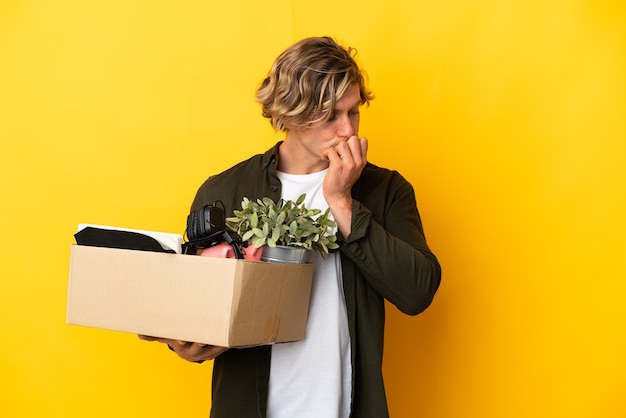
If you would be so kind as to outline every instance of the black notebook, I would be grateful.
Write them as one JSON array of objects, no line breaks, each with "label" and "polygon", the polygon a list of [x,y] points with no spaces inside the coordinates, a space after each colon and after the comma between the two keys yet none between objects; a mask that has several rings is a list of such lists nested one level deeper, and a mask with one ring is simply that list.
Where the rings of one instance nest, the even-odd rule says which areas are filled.
[{"label": "black notebook", "polygon": [[79,225],[78,232],[74,234],[77,244],[81,245],[103,247],[172,253],[181,253],[182,235],[151,231],[137,230],[98,225],[84,224]]}]

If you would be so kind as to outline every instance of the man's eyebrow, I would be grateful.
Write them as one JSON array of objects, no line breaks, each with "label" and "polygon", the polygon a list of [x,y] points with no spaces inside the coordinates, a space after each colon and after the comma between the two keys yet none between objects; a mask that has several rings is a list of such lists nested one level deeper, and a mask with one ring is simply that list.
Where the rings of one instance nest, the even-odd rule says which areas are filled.
[{"label": "man's eyebrow", "polygon": [[[346,106],[345,109],[348,109],[346,110],[351,111],[359,109],[361,106],[361,101],[359,100],[352,106]],[[339,107],[335,106],[335,110],[342,110],[345,108],[343,107]]]}]

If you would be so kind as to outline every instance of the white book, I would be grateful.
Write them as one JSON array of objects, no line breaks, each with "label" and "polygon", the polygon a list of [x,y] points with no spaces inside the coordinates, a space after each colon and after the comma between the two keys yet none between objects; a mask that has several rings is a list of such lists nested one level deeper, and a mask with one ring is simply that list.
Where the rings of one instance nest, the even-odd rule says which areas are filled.
[{"label": "white book", "polygon": [[152,238],[158,242],[164,250],[173,251],[179,255],[182,251],[183,236],[180,234],[134,229],[125,228],[92,224],[79,224],[77,233],[87,228],[128,232],[144,235]]}]

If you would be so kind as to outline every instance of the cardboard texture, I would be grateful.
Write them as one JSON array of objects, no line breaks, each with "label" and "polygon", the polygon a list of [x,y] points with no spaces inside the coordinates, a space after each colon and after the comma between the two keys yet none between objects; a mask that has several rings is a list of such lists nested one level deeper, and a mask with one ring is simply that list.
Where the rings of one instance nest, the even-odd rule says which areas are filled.
[{"label": "cardboard texture", "polygon": [[66,323],[229,347],[242,347],[300,340],[304,339],[314,265],[310,264],[282,264],[121,249],[72,245],[71,251]]}]

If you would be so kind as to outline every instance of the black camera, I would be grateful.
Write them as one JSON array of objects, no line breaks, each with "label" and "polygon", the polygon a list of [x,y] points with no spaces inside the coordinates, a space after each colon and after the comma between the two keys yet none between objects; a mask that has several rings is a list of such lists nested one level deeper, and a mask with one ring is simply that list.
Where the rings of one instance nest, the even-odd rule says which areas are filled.
[{"label": "black camera", "polygon": [[[207,248],[220,243],[227,243],[232,246],[237,259],[243,259],[243,244],[240,237],[234,232],[227,229],[225,221],[225,209],[222,201],[218,201],[211,205],[206,205],[190,213],[187,218],[186,232],[185,233],[187,240],[182,246],[182,250],[183,254],[196,254],[198,249]],[[221,207],[216,205],[220,203]]]}]

